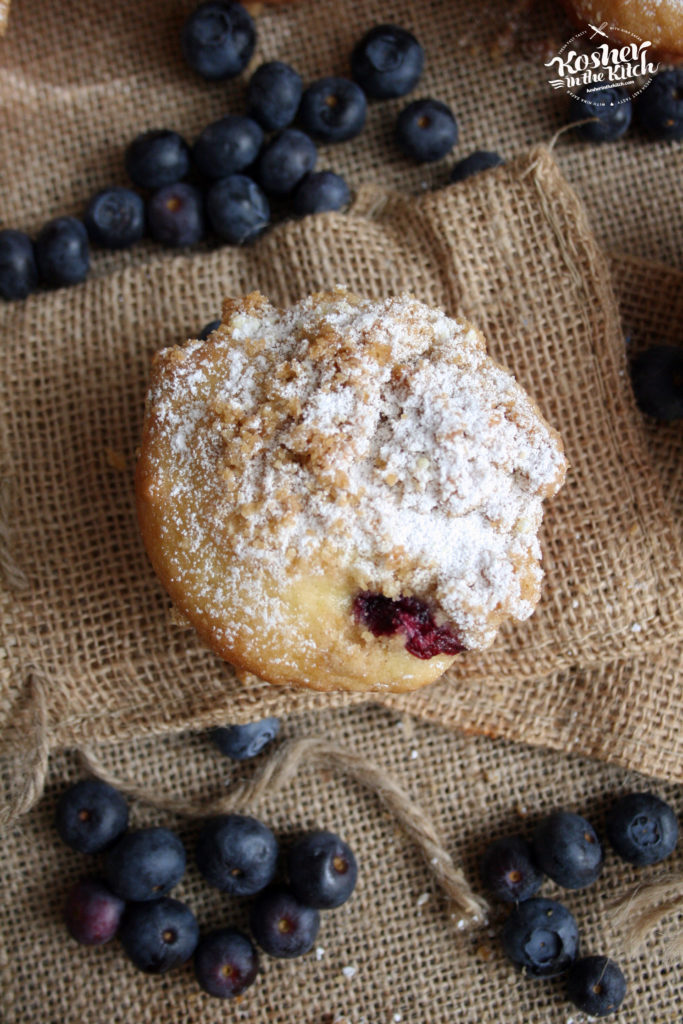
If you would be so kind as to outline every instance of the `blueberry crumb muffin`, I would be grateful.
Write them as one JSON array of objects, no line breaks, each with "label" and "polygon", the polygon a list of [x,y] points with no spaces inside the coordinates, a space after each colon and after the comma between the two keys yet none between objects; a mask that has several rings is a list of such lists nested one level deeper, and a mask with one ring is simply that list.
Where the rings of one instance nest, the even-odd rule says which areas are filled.
[{"label": "blueberry crumb muffin", "polygon": [[543,502],[560,488],[567,468],[560,439],[513,377],[487,356],[484,339],[474,327],[405,295],[377,301],[362,299],[341,287],[309,296],[288,309],[277,309],[258,293],[225,301],[221,325],[207,338],[160,351],[154,358],[136,479],[139,522],[151,562],[179,612],[188,619],[208,646],[239,669],[275,683],[325,690],[411,690],[437,679],[461,652],[490,647],[502,622],[530,617],[539,598],[542,575],[538,536]]}]

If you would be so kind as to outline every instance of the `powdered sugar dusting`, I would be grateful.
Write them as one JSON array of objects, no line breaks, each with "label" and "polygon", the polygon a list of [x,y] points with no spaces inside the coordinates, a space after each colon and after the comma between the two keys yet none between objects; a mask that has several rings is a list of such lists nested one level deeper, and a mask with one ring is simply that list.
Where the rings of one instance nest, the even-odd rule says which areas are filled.
[{"label": "powdered sugar dusting", "polygon": [[[359,588],[394,596],[417,595],[454,627],[468,649],[489,646],[503,618],[525,619],[535,607],[542,573],[537,532],[542,518],[542,499],[559,489],[566,465],[558,438],[514,379],[488,357],[477,330],[407,296],[371,303],[342,290],[307,298],[289,310],[276,310],[258,295],[226,304],[222,327],[206,340],[160,353],[148,402],[159,447],[155,485],[168,511],[167,529],[181,535],[184,552],[176,567],[180,577],[199,554],[208,559],[207,585],[201,596],[215,616],[229,623],[235,592],[251,594],[269,624],[277,626],[278,600],[261,585],[264,576],[284,584],[294,570],[345,575]],[[230,569],[226,572],[221,559],[230,551]]]}]

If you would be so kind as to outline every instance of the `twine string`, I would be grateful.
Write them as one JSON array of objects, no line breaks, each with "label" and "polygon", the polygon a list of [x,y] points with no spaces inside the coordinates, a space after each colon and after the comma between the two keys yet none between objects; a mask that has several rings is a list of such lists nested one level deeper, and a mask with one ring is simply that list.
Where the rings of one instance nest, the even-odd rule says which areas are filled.
[{"label": "twine string", "polygon": [[[289,740],[276,749],[253,778],[207,799],[188,799],[148,789],[110,771],[91,749],[77,750],[83,768],[130,796],[158,809],[193,818],[200,818],[223,813],[248,811],[292,782],[303,765],[317,764],[335,768],[374,794],[396,818],[406,833],[422,852],[429,870],[447,897],[450,914],[461,928],[469,924],[485,924],[489,909],[485,900],[474,894],[460,869],[453,862],[429,816],[388,773],[364,756],[318,737],[302,737]],[[46,681],[32,668],[27,679],[26,741],[12,768],[16,790],[8,804],[0,809],[0,829],[9,828],[41,798],[47,774],[50,748],[49,720]],[[625,932],[624,947],[628,954],[636,953],[650,934],[671,914],[683,915],[683,871],[677,871],[631,890],[613,908],[613,925]],[[683,959],[683,927],[665,947],[664,957],[673,962]]]},{"label": "twine string", "polygon": [[[612,920],[615,926],[624,932],[624,948],[626,953],[630,955],[637,953],[651,933],[661,926],[665,919],[674,913],[683,914],[683,871],[677,871],[661,877],[651,882],[637,886],[620,899],[613,908]],[[671,962],[677,962],[683,959],[683,921],[678,933],[664,948],[664,957]]]},{"label": "twine string", "polygon": [[[383,769],[360,754],[318,737],[302,737],[289,740],[276,749],[253,778],[236,785],[230,792],[217,794],[207,799],[188,799],[148,789],[110,771],[91,749],[77,749],[81,763],[86,770],[131,797],[158,809],[193,818],[200,818],[228,812],[242,812],[254,807],[292,782],[303,765],[318,764],[332,767],[350,777],[375,795],[394,816],[423,853],[429,870],[447,897],[450,915],[457,920],[458,927],[486,922],[488,903],[473,893],[461,870],[457,868],[425,810]],[[50,738],[46,683],[37,671],[31,670],[27,682],[27,738],[14,764],[12,774],[16,789],[5,807],[0,808],[0,828],[9,828],[39,800],[43,792],[49,764]]]},{"label": "twine string", "polygon": [[305,737],[288,740],[271,755],[255,777],[234,787],[231,791],[203,800],[189,800],[149,790],[107,769],[91,750],[79,749],[81,763],[87,770],[129,796],[159,809],[194,818],[199,818],[225,813],[247,811],[287,786],[295,777],[303,765],[331,766],[350,777],[375,795],[396,818],[409,837],[420,849],[435,880],[446,895],[449,913],[460,929],[472,924],[483,924],[487,919],[489,907],[485,900],[474,894],[460,869],[456,866],[427,814],[386,771],[360,754],[317,737]]},{"label": "twine string", "polygon": [[12,779],[15,789],[7,805],[0,808],[0,829],[4,830],[13,826],[18,818],[30,810],[42,795],[48,770],[50,744],[47,697],[45,684],[41,676],[34,670],[30,671],[26,685],[28,702],[26,728],[29,742],[24,743],[15,760],[12,771]]}]

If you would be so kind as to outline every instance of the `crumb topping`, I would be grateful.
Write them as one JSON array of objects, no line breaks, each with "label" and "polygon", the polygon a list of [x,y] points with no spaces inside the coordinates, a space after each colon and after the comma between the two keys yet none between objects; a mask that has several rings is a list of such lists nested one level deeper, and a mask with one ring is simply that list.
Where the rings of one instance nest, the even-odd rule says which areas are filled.
[{"label": "crumb topping", "polygon": [[[296,571],[346,576],[356,588],[394,596],[417,596],[435,610],[437,621],[453,623],[467,648],[488,647],[502,618],[525,619],[534,609],[542,574],[537,533],[542,517],[542,500],[560,488],[566,466],[561,443],[514,378],[487,356],[483,340],[475,329],[406,295],[379,301],[363,300],[341,288],[308,297],[289,309],[276,309],[259,293],[224,302],[222,326],[206,339],[157,353],[147,407],[157,442],[150,491],[165,507],[164,527],[182,536],[184,552],[176,567],[179,574],[210,552],[203,599],[215,614],[230,618],[232,590],[247,579],[257,602],[263,578],[283,583]],[[227,557],[232,568],[218,577],[210,568]],[[277,602],[270,599],[267,614],[277,618]]]}]

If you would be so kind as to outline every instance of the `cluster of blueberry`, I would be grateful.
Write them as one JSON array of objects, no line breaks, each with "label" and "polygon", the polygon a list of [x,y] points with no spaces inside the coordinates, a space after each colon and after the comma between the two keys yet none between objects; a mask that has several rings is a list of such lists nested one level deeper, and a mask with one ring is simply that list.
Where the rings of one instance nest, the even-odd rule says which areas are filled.
[{"label": "cluster of blueberry", "polygon": [[[594,884],[602,870],[604,857],[601,843],[592,824],[578,814],[558,810],[538,823],[530,842],[518,835],[501,838],[486,847],[480,866],[482,881],[493,897],[516,906],[503,925],[502,946],[509,959],[531,977],[552,977],[567,971],[567,998],[582,1011],[594,1017],[606,1016],[618,1010],[626,993],[626,982],[620,967],[606,956],[589,956],[578,959],[579,932],[576,920],[569,910],[557,901],[536,896],[545,875],[564,888],[579,889]],[[607,836],[616,853],[631,864],[642,866],[660,862],[673,852],[678,839],[678,821],[671,807],[655,795],[648,793],[632,793],[618,799],[609,809],[605,822]]]},{"label": "cluster of blueberry", "polygon": [[[181,838],[162,826],[128,831],[128,806],[122,794],[100,780],[84,780],[64,791],[57,806],[56,825],[61,839],[75,850],[89,854],[103,853],[101,876],[84,877],[71,888],[66,899],[65,918],[69,933],[82,945],[101,945],[118,936],[126,955],[140,971],[161,975],[194,957],[195,976],[203,991],[220,998],[235,998],[255,981],[260,964],[253,940],[235,927],[225,927],[202,934],[191,907],[168,895],[185,874],[186,854]],[[250,929],[256,944],[268,955],[281,958],[299,957],[312,948],[320,926],[320,911],[338,907],[350,897],[357,879],[357,862],[351,849],[339,836],[327,831],[309,832],[292,845],[286,855],[287,885],[275,881],[280,854],[277,839],[267,826],[250,815],[228,814],[206,820],[200,832],[195,851],[197,868],[209,884],[230,896],[254,896],[250,911]],[[277,718],[243,727],[228,727],[213,736],[221,749],[239,761],[258,753],[277,731]]]},{"label": "cluster of blueberry", "polygon": [[[174,248],[199,243],[209,228],[217,238],[230,244],[244,244],[259,236],[271,222],[271,203],[286,200],[288,210],[299,216],[341,209],[350,201],[350,188],[341,176],[329,170],[316,171],[317,142],[338,143],[355,137],[365,125],[368,99],[400,98],[415,88],[424,67],[424,50],[413,34],[395,25],[378,25],[365,34],[351,52],[351,78],[327,76],[305,87],[299,72],[281,61],[266,62],[254,72],[246,89],[246,115],[228,115],[206,126],[191,147],[175,130],[150,130],[136,137],[125,152],[125,167],[130,181],[146,195],[117,185],[98,192],[90,201],[82,219],[61,216],[47,223],[33,242],[27,234],[14,230],[0,231],[0,297],[22,300],[41,283],[52,288],[84,281],[90,267],[90,242],[109,249],[128,248],[147,234],[155,241]],[[182,32],[182,50],[189,64],[206,79],[231,78],[244,70],[254,52],[255,28],[249,14],[236,0],[212,0],[199,6],[188,18]],[[458,126],[452,111],[442,102],[428,98],[409,103],[397,116],[396,140],[403,153],[417,161],[435,161],[446,155],[458,140]],[[503,162],[499,154],[479,151],[454,166],[451,182]]]},{"label": "cluster of blueberry", "polygon": [[[366,122],[367,98],[384,99],[403,97],[413,90],[420,78],[424,65],[424,50],[412,33],[396,25],[384,24],[372,28],[355,46],[351,55],[351,78],[330,76],[318,80],[304,90],[300,76],[291,68],[277,61],[260,67],[249,84],[247,103],[250,112],[267,131],[281,131],[297,118],[309,136],[331,143],[345,141],[359,134]],[[205,78],[212,80],[232,77],[246,67],[255,46],[254,26],[244,8],[233,0],[210,0],[198,7],[188,18],[183,29],[182,50],[190,66]],[[399,115],[396,125],[396,141],[406,154],[420,161],[438,160],[452,149],[458,138],[457,124],[451,109],[432,98],[410,103]]]},{"label": "cluster of blueberry", "polygon": [[620,138],[629,130],[635,110],[636,121],[646,134],[656,139],[673,141],[683,139],[683,67],[660,71],[651,82],[632,102],[624,87],[614,86],[598,89],[590,85],[584,86],[576,97],[572,97],[569,108],[569,123],[580,122],[574,130],[583,139],[593,142],[610,142]]}]

